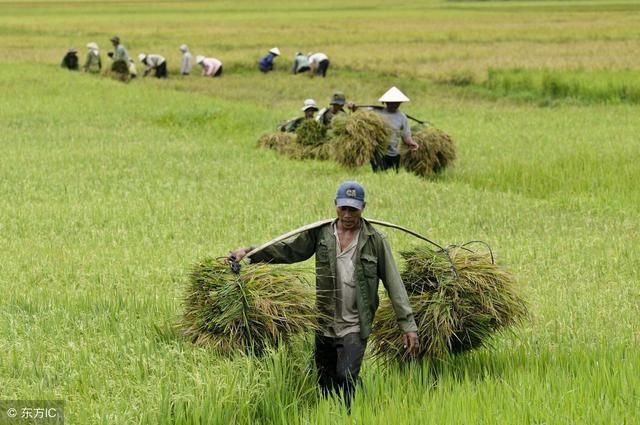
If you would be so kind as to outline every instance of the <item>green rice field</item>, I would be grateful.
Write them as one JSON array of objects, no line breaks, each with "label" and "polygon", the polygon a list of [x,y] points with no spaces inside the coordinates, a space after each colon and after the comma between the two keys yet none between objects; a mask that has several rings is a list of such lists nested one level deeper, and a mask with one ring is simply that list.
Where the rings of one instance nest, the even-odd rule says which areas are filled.
[{"label": "green rice field", "polygon": [[[0,1],[0,399],[64,400],[66,424],[605,424],[640,424],[640,138],[640,3],[631,0],[519,1],[369,0],[306,2],[289,0],[181,1]],[[495,336],[491,346],[435,362],[403,367],[378,363],[367,355],[361,375],[364,387],[357,393],[350,417],[337,400],[323,400],[316,390],[311,338],[271,352],[260,360],[249,356],[223,357],[180,337],[174,329],[183,311],[184,290],[192,264],[204,258],[223,256],[236,247],[261,243],[299,226],[336,215],[333,202],[337,186],[345,179],[358,179],[367,190],[366,217],[398,223],[445,245],[481,239],[491,245],[499,263],[515,275],[520,293],[528,302],[531,317],[521,326]],[[422,178],[407,172],[374,174],[369,167],[348,170],[331,161],[291,160],[255,145],[258,138],[284,120],[300,115],[303,99],[312,98],[325,107],[336,89],[345,92],[348,101],[372,105],[390,86],[398,86],[411,100],[401,110],[432,123],[456,139],[458,161],[435,178]],[[58,66],[68,48],[77,47],[82,64],[88,42],[97,41],[105,66],[110,37],[117,33],[133,58],[141,52],[165,55],[170,77],[163,81],[148,77],[122,83],[104,75],[65,71]],[[192,53],[218,57],[225,63],[223,77],[179,76],[180,44],[189,44]],[[294,52],[325,51],[332,61],[326,79],[290,74]],[[396,255],[421,243],[409,235],[385,228]],[[274,45],[282,50],[274,72],[262,75],[255,63]],[[301,266],[312,271],[313,259]]]}]

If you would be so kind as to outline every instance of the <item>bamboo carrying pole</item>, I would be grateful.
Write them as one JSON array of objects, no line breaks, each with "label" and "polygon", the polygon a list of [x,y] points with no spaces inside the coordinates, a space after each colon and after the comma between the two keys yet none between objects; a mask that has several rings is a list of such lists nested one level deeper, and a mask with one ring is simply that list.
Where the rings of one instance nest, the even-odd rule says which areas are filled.
[{"label": "bamboo carrying pole", "polygon": [[[384,106],[376,105],[354,105],[355,108],[370,108],[376,110],[382,110],[386,108]],[[421,120],[414,117],[406,113],[404,113],[408,119],[410,119],[418,123],[419,124],[428,125],[432,125],[431,123],[425,120]]]},{"label": "bamboo carrying pole", "polygon": [[[325,219],[301,227],[281,235],[253,249],[244,256],[249,258],[256,253],[276,243],[287,239],[308,230],[316,228],[332,222],[336,219]],[[440,245],[414,231],[392,223],[374,219],[366,219],[368,222],[386,227],[397,229],[403,231],[427,242],[437,247],[446,255],[450,262],[452,267],[451,269],[454,277],[457,277],[457,271],[452,260],[449,256],[448,250]],[[231,265],[233,271],[239,274],[240,267],[237,262],[233,261]],[[493,261],[493,252],[492,255],[492,263]]]}]

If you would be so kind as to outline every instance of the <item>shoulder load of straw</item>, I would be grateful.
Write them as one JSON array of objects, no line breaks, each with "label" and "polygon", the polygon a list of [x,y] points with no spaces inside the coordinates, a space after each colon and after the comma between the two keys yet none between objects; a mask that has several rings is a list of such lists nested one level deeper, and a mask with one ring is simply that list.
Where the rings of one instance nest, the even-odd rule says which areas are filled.
[{"label": "shoulder load of straw", "polygon": [[428,127],[421,126],[412,128],[412,136],[414,141],[419,145],[419,149],[412,151],[407,148],[403,143],[401,146],[401,163],[405,169],[416,174],[423,177],[432,175],[440,172],[455,161],[456,157],[456,148],[454,140],[445,132],[433,127]]},{"label": "shoulder load of straw", "polygon": [[295,131],[297,138],[297,142],[303,145],[317,145],[326,142],[327,134],[327,128],[322,124],[312,119],[304,119],[298,126]]},{"label": "shoulder load of straw", "polygon": [[332,157],[333,147],[329,140],[322,143],[314,144],[303,144],[298,142],[298,137],[296,133],[286,132],[273,132],[261,136],[257,141],[258,146],[272,149],[280,154],[293,159],[309,159],[326,160]]},{"label": "shoulder load of straw", "polygon": [[[401,253],[405,261],[402,277],[410,299],[418,329],[420,344],[419,358],[442,358],[450,353],[454,354],[463,352],[485,345],[496,331],[517,324],[527,316],[526,304],[516,291],[512,274],[492,262],[490,254],[478,254],[461,247],[451,247],[446,252],[432,250],[428,246]],[[402,348],[402,340],[391,303],[386,299],[378,311],[372,335],[373,354],[379,358],[405,360],[405,354]]]},{"label": "shoulder load of straw", "polygon": [[339,116],[334,117],[332,121],[332,127],[334,151],[334,155],[337,162],[344,166],[351,168],[359,167],[369,163],[372,158],[384,156],[388,145],[391,131],[386,121],[377,113],[365,110],[359,110],[345,117]]},{"label": "shoulder load of straw", "polygon": [[317,329],[317,315],[315,309],[315,290],[303,277],[301,273],[280,267],[264,264],[244,265],[240,274],[233,273],[223,261],[209,258],[194,265],[191,272],[184,300],[185,313],[178,326],[184,335],[198,345],[210,347],[223,354],[231,354],[237,351],[259,355],[268,347],[287,342],[295,335]]}]

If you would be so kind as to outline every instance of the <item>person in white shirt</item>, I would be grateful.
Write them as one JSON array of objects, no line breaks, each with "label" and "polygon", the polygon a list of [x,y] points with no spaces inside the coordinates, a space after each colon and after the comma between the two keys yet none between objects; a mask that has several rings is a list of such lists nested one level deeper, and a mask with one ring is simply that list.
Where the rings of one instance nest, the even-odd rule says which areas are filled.
[{"label": "person in white shirt", "polygon": [[163,56],[155,54],[151,54],[147,55],[144,53],[140,53],[138,56],[139,60],[145,65],[145,69],[143,75],[145,78],[153,69],[155,72],[155,78],[167,78],[167,69],[166,60]]},{"label": "person in white shirt", "polygon": [[179,49],[183,54],[181,66],[181,70],[180,71],[182,75],[189,75],[192,69],[193,61],[192,55],[189,50],[187,44],[182,44]]},{"label": "person in white shirt", "polygon": [[202,74],[204,76],[218,77],[222,75],[223,67],[221,61],[216,58],[210,57],[205,57],[200,55],[196,57],[196,63],[202,66],[203,69]]},{"label": "person in white shirt", "polygon": [[327,55],[323,53],[317,52],[319,53],[309,53],[308,57],[310,68],[311,76],[316,75],[320,76],[325,77],[329,66],[330,62]]}]

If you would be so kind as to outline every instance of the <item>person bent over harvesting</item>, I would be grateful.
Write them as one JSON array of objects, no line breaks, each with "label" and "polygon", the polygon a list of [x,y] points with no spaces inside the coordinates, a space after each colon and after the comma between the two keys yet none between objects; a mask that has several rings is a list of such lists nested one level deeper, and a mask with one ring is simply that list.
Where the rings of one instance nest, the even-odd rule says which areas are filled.
[{"label": "person bent over harvesting", "polygon": [[419,344],[416,325],[407,294],[399,273],[386,237],[362,217],[366,205],[364,188],[356,181],[347,181],[340,185],[336,193],[335,204],[337,218],[330,222],[325,221],[290,238],[273,244],[252,253],[252,247],[240,248],[230,253],[227,261],[239,261],[246,256],[252,262],[291,263],[303,261],[315,255],[316,283],[316,304],[321,315],[320,330],[315,337],[315,350],[314,354],[319,386],[323,396],[339,395],[350,412],[368,339],[379,302],[378,287],[381,279],[391,300],[407,352],[411,355],[417,353]]}]

